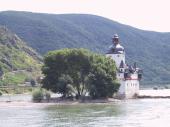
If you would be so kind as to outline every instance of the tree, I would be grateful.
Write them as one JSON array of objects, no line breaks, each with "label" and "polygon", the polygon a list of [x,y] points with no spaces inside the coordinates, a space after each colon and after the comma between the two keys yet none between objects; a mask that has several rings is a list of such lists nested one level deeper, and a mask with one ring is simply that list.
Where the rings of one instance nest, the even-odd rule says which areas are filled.
[{"label": "tree", "polygon": [[115,63],[110,59],[102,55],[93,53],[87,50],[83,49],[62,49],[64,50],[53,51],[49,52],[46,56],[45,54],[44,62],[44,66],[42,67],[42,71],[45,77],[42,82],[44,88],[52,90],[53,92],[57,92],[63,94],[64,97],[71,95],[74,95],[78,97],[78,98],[84,96],[88,93],[89,93],[89,95],[95,98],[106,97],[110,96],[115,92],[117,91],[118,87],[118,83],[116,83],[116,70]]},{"label": "tree", "polygon": [[112,60],[105,57],[101,57],[100,55],[93,55],[94,62],[93,62],[91,70],[88,76],[88,84],[89,94],[94,98],[107,97],[111,97],[115,91],[116,93],[119,87],[119,83],[116,80],[116,69],[115,64]]},{"label": "tree", "polygon": [[73,91],[72,93],[72,87],[70,87],[70,84],[74,83],[73,82],[72,78],[68,75],[63,75],[65,74],[61,75],[61,77],[59,77],[58,82],[58,92],[64,95],[63,96],[63,97],[72,96]]}]

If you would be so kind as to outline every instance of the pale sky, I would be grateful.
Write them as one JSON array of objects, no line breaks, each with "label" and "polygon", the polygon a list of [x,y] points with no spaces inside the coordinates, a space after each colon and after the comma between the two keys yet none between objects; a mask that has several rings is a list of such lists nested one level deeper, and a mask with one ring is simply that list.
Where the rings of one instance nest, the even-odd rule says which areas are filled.
[{"label": "pale sky", "polygon": [[124,24],[130,25],[144,30],[150,30],[164,32],[170,32],[170,0],[0,0],[0,11],[12,10],[23,11],[39,12],[46,13],[53,13],[57,14],[70,13],[75,13],[92,14],[102,16]]}]

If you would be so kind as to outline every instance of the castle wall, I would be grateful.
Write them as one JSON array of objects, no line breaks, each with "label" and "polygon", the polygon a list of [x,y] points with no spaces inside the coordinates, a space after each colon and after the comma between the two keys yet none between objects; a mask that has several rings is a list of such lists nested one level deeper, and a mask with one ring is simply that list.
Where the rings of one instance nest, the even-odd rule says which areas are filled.
[{"label": "castle wall", "polygon": [[126,99],[130,98],[134,98],[136,94],[137,96],[139,93],[139,81],[137,80],[126,80],[124,81],[120,81],[120,85],[121,84],[119,88],[119,90],[117,94],[118,98],[126,98]]},{"label": "castle wall", "polygon": [[125,54],[124,53],[122,54],[106,54],[107,57],[109,57],[114,60],[117,68],[119,68],[119,66],[122,60],[125,64]]},{"label": "castle wall", "polygon": [[139,94],[139,81],[137,80],[126,80],[125,83],[125,97],[128,98],[134,98],[134,96]]}]

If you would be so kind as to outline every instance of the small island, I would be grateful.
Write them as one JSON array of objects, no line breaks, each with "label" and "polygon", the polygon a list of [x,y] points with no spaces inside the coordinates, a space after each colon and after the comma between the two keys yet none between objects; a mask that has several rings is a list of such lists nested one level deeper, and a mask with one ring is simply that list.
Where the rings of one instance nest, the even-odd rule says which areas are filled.
[{"label": "small island", "polygon": [[[60,94],[62,99],[64,100],[68,99],[75,100],[79,100],[84,101],[88,99],[88,100],[99,99],[105,100],[105,99],[113,97],[114,93],[118,91],[119,87],[119,83],[116,77],[116,67],[114,61],[111,59],[106,57],[106,56],[90,52],[89,50],[83,49],[61,49],[63,50],[51,51],[44,57],[44,64],[42,68],[42,73],[44,74],[44,78],[42,80],[42,88],[44,88],[53,92],[56,93]],[[41,97],[41,92],[36,91],[38,96],[38,93]],[[37,101],[41,101],[38,97]],[[36,98],[33,99],[36,101]],[[33,95],[36,96],[36,94]]]}]

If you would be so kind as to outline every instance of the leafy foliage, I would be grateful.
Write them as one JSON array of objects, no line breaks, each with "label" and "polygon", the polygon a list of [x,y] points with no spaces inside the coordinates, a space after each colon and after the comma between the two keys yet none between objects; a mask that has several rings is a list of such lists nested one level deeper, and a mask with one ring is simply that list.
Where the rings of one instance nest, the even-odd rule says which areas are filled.
[{"label": "leafy foliage", "polygon": [[51,97],[51,95],[50,91],[44,90],[46,89],[38,88],[36,90],[35,88],[33,92],[32,93],[32,100],[35,102],[42,102],[40,101],[45,100],[49,101]]},{"label": "leafy foliage", "polygon": [[[105,53],[111,43],[111,38],[114,33],[119,33],[122,44],[125,48],[128,64],[132,63],[137,62],[140,67],[144,70],[143,84],[165,84],[170,83],[170,57],[169,53],[170,49],[170,33],[162,33],[149,31],[145,31],[141,30],[125,25],[121,24],[105,18],[93,15],[73,14],[56,15],[52,14],[40,14],[36,13],[20,12],[9,11],[5,12],[0,12],[0,24],[5,25],[20,36],[21,38],[25,40],[28,44],[39,52],[43,54],[51,50],[59,49],[64,48],[86,48],[96,52]],[[9,67],[4,65],[7,69]]]},{"label": "leafy foliage", "polygon": [[25,82],[26,76],[24,73],[15,73],[17,74],[11,73],[7,73],[4,75],[4,79],[3,82],[5,86],[5,84],[9,85],[10,84],[11,85],[20,84],[24,82]]},{"label": "leafy foliage", "polygon": [[69,75],[63,75],[65,74],[61,75],[61,77],[59,77],[58,82],[58,92],[64,95],[62,96],[64,97],[69,96],[73,96],[72,93],[73,93],[73,89],[71,85],[69,84],[73,84],[73,80],[72,79]]},{"label": "leafy foliage", "polygon": [[35,89],[32,94],[32,97],[34,98],[32,98],[34,102],[41,102],[44,98],[43,90],[40,88],[39,89]]},{"label": "leafy foliage", "polygon": [[57,92],[63,94],[63,97],[72,96],[76,96],[77,98],[85,96],[89,92],[92,97],[96,98],[112,96],[113,93],[119,88],[117,83],[115,83],[116,79],[116,68],[114,63],[110,58],[106,58],[105,56],[97,54],[95,54],[87,50],[83,49],[62,49],[64,50],[52,51],[50,52],[45,56],[44,61],[44,65],[42,69],[42,71],[45,76],[44,80],[43,81],[43,86],[44,88],[52,90],[53,92]]},{"label": "leafy foliage", "polygon": [[[112,62],[102,58],[97,56],[95,56],[95,59],[98,60],[94,62],[97,63],[93,65],[91,72],[88,76],[88,81],[89,85],[88,86],[90,90],[89,93],[93,98],[96,98],[108,96],[111,97],[115,91],[116,93],[119,87],[119,83],[115,80],[116,75],[115,74],[115,66]],[[114,77],[114,81],[113,79]],[[112,85],[113,84],[115,85]]]}]

